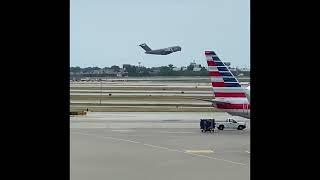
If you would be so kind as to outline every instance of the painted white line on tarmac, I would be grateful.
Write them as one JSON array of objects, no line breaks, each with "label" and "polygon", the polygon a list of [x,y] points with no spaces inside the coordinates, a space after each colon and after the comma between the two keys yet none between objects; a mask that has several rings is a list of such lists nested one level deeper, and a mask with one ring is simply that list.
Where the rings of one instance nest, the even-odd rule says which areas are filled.
[{"label": "painted white line on tarmac", "polygon": [[135,130],[124,129],[121,129],[117,130],[111,130],[114,132],[133,132]]},{"label": "painted white line on tarmac", "polygon": [[169,133],[177,134],[181,134],[179,133],[184,134],[195,134],[195,132],[180,132],[178,131],[174,132],[170,131],[172,132],[168,131],[158,131],[161,133],[167,133],[171,134]]},{"label": "painted white line on tarmac", "polygon": [[210,150],[185,150],[186,153],[214,153],[214,151]]},{"label": "painted white line on tarmac", "polygon": [[243,165],[247,165],[247,164],[236,162],[220,158],[217,158],[209,156],[197,154],[191,152],[181,151],[183,150],[172,149],[165,147],[158,146],[154,145],[131,140],[119,138],[109,137],[103,136],[99,136],[95,134],[90,134],[78,132],[71,132],[71,134],[78,134],[82,135],[91,136],[99,138],[110,139],[120,141],[128,142],[137,144],[141,144],[145,146],[151,147],[159,149],[162,149],[170,151],[178,152],[191,155],[200,157],[204,157],[210,159],[218,160],[231,163],[234,164]]}]

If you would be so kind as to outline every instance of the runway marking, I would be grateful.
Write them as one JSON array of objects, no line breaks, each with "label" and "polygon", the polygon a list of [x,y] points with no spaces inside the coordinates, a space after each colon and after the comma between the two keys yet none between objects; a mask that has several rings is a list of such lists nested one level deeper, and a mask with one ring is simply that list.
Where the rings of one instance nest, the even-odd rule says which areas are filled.
[{"label": "runway marking", "polygon": [[186,153],[212,153],[215,151],[209,150],[185,150]]},{"label": "runway marking", "polygon": [[161,133],[173,133],[180,134],[178,133],[185,134],[189,134],[187,133],[194,134],[194,132],[180,132],[178,131],[174,132],[170,131],[172,132],[168,131],[158,131]]},{"label": "runway marking", "polygon": [[117,130],[111,130],[114,132],[133,132],[135,130],[124,129],[121,129]]},{"label": "runway marking", "polygon": [[84,122],[74,122],[70,123],[70,129],[92,129],[101,128],[105,128],[108,126],[104,123],[100,123]]},{"label": "runway marking", "polygon": [[218,160],[231,163],[234,164],[243,165],[247,165],[247,164],[236,162],[220,158],[217,158],[209,156],[198,154],[191,152],[181,151],[183,150],[172,149],[165,147],[158,146],[150,144],[140,142],[126,139],[110,137],[103,136],[99,136],[95,134],[90,134],[78,132],[70,132],[73,134],[78,134],[82,135],[91,136],[99,138],[110,139],[127,142],[138,144],[142,144],[142,145],[159,149],[164,149],[169,151],[178,152],[191,155],[200,157],[204,157],[210,159]]}]

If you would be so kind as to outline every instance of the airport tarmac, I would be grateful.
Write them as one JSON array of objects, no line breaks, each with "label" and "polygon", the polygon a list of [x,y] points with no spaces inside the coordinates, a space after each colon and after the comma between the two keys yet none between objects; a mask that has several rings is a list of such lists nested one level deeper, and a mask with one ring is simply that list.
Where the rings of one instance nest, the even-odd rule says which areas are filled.
[{"label": "airport tarmac", "polygon": [[[211,108],[211,103],[209,102],[205,102],[199,101],[201,102],[195,102],[195,100],[187,100],[181,101],[167,102],[155,101],[149,100],[151,101],[141,100],[142,101],[137,100],[131,101],[127,100],[126,103],[128,105],[136,105],[140,104],[151,105],[162,105],[166,104],[171,105],[182,105],[180,104],[187,105],[191,105],[195,106],[199,105],[206,106],[210,106]],[[98,104],[101,102],[98,100],[71,100],[70,103],[75,104]],[[123,104],[123,100],[102,100],[101,103],[103,105],[119,105]]]},{"label": "airport tarmac", "polygon": [[[212,93],[203,93],[199,94],[181,93],[180,94],[174,93],[144,93],[146,94],[138,93],[112,93],[113,96],[146,96],[191,96],[195,97],[202,96],[212,96]],[[104,96],[109,96],[109,94],[107,93],[101,93],[103,94],[95,93],[70,93],[71,96],[95,96],[99,95]]]},{"label": "airport tarmac", "polygon": [[[81,93],[114,93],[147,93],[174,93],[181,94],[181,91],[176,91],[165,90],[160,91],[158,90],[147,90],[149,91],[143,90],[99,90],[81,89],[73,89],[69,92],[74,93],[72,92]],[[209,94],[213,92],[211,91],[191,91],[187,90],[189,91],[184,91],[184,93],[205,93]]]},{"label": "airport tarmac", "polygon": [[243,130],[230,130],[216,131],[213,133],[201,133],[199,126],[199,118],[214,118],[217,120],[223,120],[231,116],[222,112],[111,112],[88,112],[87,116],[74,116],[70,117],[70,174],[71,179],[78,180],[87,179],[94,180],[117,179],[115,180],[129,179],[133,180],[148,179],[153,179],[157,180],[170,179],[174,180],[181,179],[187,180],[202,179],[246,180],[250,179],[250,121],[239,116],[234,119],[247,122],[247,129]]},{"label": "airport tarmac", "polygon": [[198,85],[194,83],[193,84],[181,83],[174,83],[168,84],[170,83],[162,84],[156,83],[158,84],[152,83],[153,84],[141,83],[138,82],[131,85],[128,83],[108,84],[110,83],[101,84],[100,86],[100,83],[92,84],[88,83],[76,84],[70,84],[70,86],[71,88],[76,87],[100,87],[104,88],[115,87],[121,88],[119,87],[126,88],[131,88],[138,87],[147,88],[151,87],[156,88],[164,88],[168,87],[177,88],[195,88],[197,85],[197,88],[208,88],[206,89],[212,88],[208,85]]},{"label": "airport tarmac", "polygon": [[[88,107],[91,111],[102,112],[139,112],[143,111],[154,112],[172,112],[177,111],[184,112],[188,111],[193,112],[197,111],[199,112],[218,111],[214,108],[210,108],[212,104],[209,102],[197,100],[195,99],[212,99],[213,95],[209,77],[205,76],[206,77],[164,77],[120,78],[109,78],[104,81],[91,81],[87,82],[77,81],[70,81],[70,111],[79,111],[86,110]],[[143,81],[147,79],[151,81]],[[206,80],[205,82],[201,80]]]}]

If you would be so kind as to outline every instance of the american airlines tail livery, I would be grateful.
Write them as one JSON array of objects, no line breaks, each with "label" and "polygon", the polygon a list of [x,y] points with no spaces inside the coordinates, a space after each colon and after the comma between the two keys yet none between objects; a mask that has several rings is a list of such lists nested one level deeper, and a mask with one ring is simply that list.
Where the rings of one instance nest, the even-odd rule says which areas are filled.
[{"label": "american airlines tail livery", "polygon": [[229,69],[217,56],[214,51],[205,51],[205,54],[208,66],[209,75],[211,79],[212,88],[214,97],[214,99],[210,100],[205,100],[211,102],[213,106],[226,112],[232,115],[239,116],[250,119],[250,86],[246,89],[241,86],[239,82],[234,76]]}]

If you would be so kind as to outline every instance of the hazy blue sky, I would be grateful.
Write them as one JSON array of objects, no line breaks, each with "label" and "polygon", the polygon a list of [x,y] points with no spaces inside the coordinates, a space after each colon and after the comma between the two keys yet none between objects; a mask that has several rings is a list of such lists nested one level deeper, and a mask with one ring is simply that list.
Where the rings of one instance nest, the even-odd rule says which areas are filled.
[{"label": "hazy blue sky", "polygon": [[[113,65],[132,64],[138,65],[139,60],[143,66],[159,66],[171,64],[178,66],[187,65],[193,60],[201,64],[206,66],[204,50],[214,50],[222,60],[231,62],[231,65],[238,66],[250,65],[250,0],[71,0],[70,6],[72,11],[70,13],[71,21],[70,29],[71,45],[70,49],[71,53],[70,61],[71,66],[87,67],[88,66],[109,67]],[[163,48],[170,46],[178,45],[182,47],[182,51],[163,56],[151,55],[145,54],[143,49],[138,46],[141,43],[147,43],[152,49]]]}]

